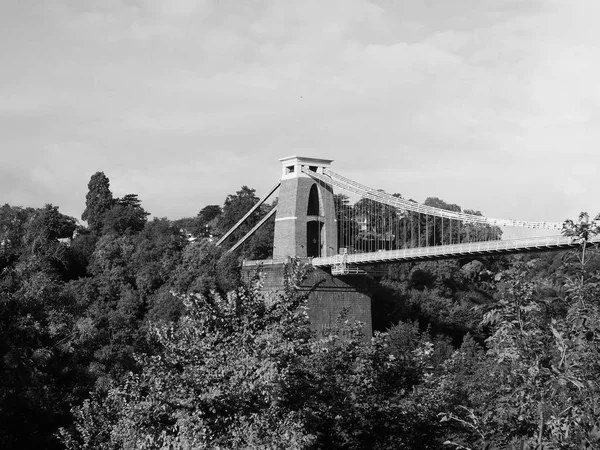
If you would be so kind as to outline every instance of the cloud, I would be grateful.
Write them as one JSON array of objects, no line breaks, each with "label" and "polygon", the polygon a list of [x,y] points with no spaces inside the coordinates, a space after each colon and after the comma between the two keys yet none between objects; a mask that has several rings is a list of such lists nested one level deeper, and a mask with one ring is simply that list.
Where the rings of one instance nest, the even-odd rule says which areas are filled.
[{"label": "cloud", "polygon": [[[435,195],[496,216],[552,219],[552,212],[579,208],[596,189],[590,175],[570,168],[574,159],[595,173],[600,157],[595,149],[600,134],[600,95],[594,85],[600,74],[600,59],[594,2],[470,0],[422,2],[348,0],[289,2],[258,0],[220,1],[50,0],[41,6],[29,1],[12,1],[0,21],[0,55],[6,63],[0,75],[0,143],[47,170],[24,176],[32,188],[7,189],[8,181],[0,180],[0,187],[9,201],[43,198],[53,177],[58,198],[72,211],[81,209],[88,178],[94,171],[103,169],[122,193],[138,191],[153,214],[177,216],[195,214],[204,204],[219,203],[243,184],[265,191],[279,175],[278,158],[299,152],[335,159],[335,168],[368,183],[371,178],[390,192],[400,192],[419,200]],[[23,165],[12,157],[4,166],[18,174]]]}]

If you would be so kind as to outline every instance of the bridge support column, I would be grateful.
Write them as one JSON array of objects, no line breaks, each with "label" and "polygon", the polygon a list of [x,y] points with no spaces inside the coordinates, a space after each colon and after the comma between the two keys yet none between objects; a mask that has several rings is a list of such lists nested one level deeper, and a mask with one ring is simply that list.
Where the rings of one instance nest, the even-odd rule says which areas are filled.
[{"label": "bridge support column", "polygon": [[[351,323],[357,320],[364,323],[364,333],[366,338],[371,338],[372,332],[371,299],[370,295],[371,287],[369,278],[364,276],[346,276],[342,279],[332,276],[328,271],[318,268],[314,268],[301,285],[300,290],[309,293],[308,302],[308,314],[312,327],[319,337],[325,336],[338,317],[341,311],[346,308],[348,312],[347,318]],[[284,291],[284,263],[278,262],[269,263],[264,261],[261,270],[264,277],[263,291],[268,292]],[[251,278],[257,266],[243,266],[243,277],[247,282]]]},{"label": "bridge support column", "polygon": [[335,255],[337,251],[337,227],[333,191],[331,187],[315,180],[303,172],[303,168],[314,172],[323,173],[323,169],[330,166],[331,160],[294,156],[280,159],[283,168],[275,221],[273,259],[280,260],[291,258],[322,257]]}]

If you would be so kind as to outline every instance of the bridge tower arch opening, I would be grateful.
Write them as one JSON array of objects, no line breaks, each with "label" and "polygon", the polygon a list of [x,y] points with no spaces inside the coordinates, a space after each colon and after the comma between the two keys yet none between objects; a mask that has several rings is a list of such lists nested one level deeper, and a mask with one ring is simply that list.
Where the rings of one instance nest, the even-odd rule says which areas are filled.
[{"label": "bridge tower arch opening", "polygon": [[275,223],[273,259],[322,257],[331,256],[337,254],[337,227],[332,187],[309,176],[303,171],[310,171],[322,174],[324,169],[330,167],[332,160],[293,156],[280,159],[283,168]]},{"label": "bridge tower arch opening", "polygon": [[323,249],[323,244],[327,238],[325,234],[323,205],[319,193],[318,185],[316,183],[311,186],[308,199],[307,212],[307,221],[306,225],[307,231],[307,241],[306,245],[307,253],[307,258],[320,257],[324,254]]},{"label": "bridge tower arch opening", "polygon": [[313,184],[310,189],[308,201],[307,216],[323,216],[323,211],[318,190],[317,184]]},{"label": "bridge tower arch opening", "polygon": [[316,220],[312,221],[307,221],[307,242],[306,246],[307,252],[307,257],[311,258],[316,257],[320,257],[323,253],[323,230],[324,232],[323,222]]}]

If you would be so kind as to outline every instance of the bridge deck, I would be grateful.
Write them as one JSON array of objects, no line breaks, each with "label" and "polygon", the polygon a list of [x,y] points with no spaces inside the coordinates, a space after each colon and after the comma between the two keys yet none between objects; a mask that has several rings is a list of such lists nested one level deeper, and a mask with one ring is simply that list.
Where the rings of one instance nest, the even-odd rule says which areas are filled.
[{"label": "bridge deck", "polygon": [[[510,240],[502,240],[456,244],[382,251],[363,253],[349,254],[345,256],[345,264],[352,265],[367,264],[400,261],[410,261],[426,259],[439,259],[455,257],[463,255],[485,255],[507,253],[521,253],[531,251],[556,250],[569,248],[579,245],[573,238],[562,236],[553,236],[551,237],[544,237]],[[339,261],[339,255],[330,257],[313,258],[311,263],[315,266],[332,266]],[[600,244],[600,236],[595,236],[589,243]]]}]

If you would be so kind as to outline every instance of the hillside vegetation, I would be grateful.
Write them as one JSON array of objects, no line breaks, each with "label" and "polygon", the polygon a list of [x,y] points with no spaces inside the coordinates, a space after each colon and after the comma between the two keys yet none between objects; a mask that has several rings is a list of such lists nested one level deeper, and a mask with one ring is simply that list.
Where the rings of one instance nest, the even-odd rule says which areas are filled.
[{"label": "hillside vegetation", "polygon": [[[600,259],[598,250],[585,244],[600,231],[600,216],[593,220],[583,213],[576,221],[566,221],[563,232],[580,245],[573,251],[388,265],[377,283],[373,298],[373,337],[365,340],[361,325],[342,315],[325,338],[316,338],[306,317],[306,299],[296,288],[309,268],[294,262],[287,267],[285,291],[267,295],[260,291],[260,276],[245,285],[240,278],[240,259],[267,259],[272,249],[272,222],[268,223],[235,254],[225,253],[213,243],[259,200],[247,186],[226,198],[223,205],[205,205],[194,218],[150,220],[136,194],[114,197],[107,177],[100,171],[90,178],[82,226],[51,204],[39,209],[7,205],[0,207],[0,448],[63,449],[442,449],[600,449]],[[262,206],[230,240],[236,241],[275,205]],[[461,210],[436,198],[437,204]]]}]

